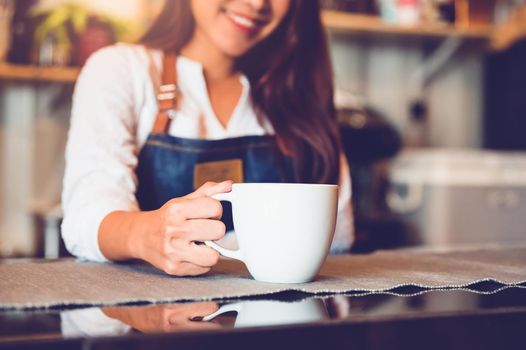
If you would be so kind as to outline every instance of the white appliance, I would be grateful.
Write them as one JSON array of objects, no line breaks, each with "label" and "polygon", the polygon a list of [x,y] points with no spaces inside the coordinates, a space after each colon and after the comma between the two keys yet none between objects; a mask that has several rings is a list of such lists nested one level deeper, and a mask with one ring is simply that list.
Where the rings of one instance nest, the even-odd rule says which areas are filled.
[{"label": "white appliance", "polygon": [[389,187],[386,198],[388,207],[407,224],[409,243],[433,246],[449,246],[462,244],[497,243],[511,244],[519,242],[526,242],[526,152],[498,152],[478,150],[425,149],[403,151],[392,163],[389,170]]}]

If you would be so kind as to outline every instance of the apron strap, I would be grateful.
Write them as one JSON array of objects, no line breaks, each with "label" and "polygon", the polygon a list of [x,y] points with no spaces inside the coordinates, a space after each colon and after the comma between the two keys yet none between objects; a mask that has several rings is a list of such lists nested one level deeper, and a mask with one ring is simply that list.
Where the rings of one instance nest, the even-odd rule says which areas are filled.
[{"label": "apron strap", "polygon": [[178,108],[179,94],[176,83],[177,82],[176,63],[177,55],[172,52],[165,52],[163,57],[162,80],[157,97],[159,110],[152,130],[153,133],[162,134],[167,133],[171,119],[171,113]]}]

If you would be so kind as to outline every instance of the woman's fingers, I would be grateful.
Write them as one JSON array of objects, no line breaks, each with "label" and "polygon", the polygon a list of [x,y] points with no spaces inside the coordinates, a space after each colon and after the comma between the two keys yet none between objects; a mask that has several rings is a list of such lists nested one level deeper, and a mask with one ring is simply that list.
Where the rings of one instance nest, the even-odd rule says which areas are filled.
[{"label": "woman's fingers", "polygon": [[190,199],[186,198],[173,200],[168,203],[166,208],[169,218],[175,223],[180,223],[185,220],[190,219],[220,219],[222,215],[222,207],[220,202],[209,197],[201,197]]},{"label": "woman's fingers", "polygon": [[142,258],[170,275],[185,276],[192,276],[207,273],[217,262],[220,256],[216,251],[204,245],[199,245],[195,243],[210,240],[217,240],[223,237],[226,229],[223,223],[219,221],[222,215],[222,207],[220,202],[208,196],[230,191],[232,184],[231,180],[220,183],[207,183],[193,193],[185,197],[173,199],[165,204],[161,209],[154,211],[155,217],[154,222],[159,228],[145,238],[142,245],[144,251]]},{"label": "woman's fingers", "polygon": [[177,259],[183,262],[189,263],[201,267],[206,268],[210,268],[217,264],[220,255],[217,251],[205,245],[192,242],[183,246],[181,241],[173,241],[174,251],[177,251]]},{"label": "woman's fingers", "polygon": [[169,233],[168,245],[164,250],[164,256],[171,261],[167,265],[164,269],[167,273],[180,276],[185,275],[196,275],[205,273],[209,271],[211,267],[217,264],[219,257],[219,253],[213,249],[205,245],[195,243],[195,241],[217,240],[223,237],[226,229],[224,224],[220,221],[211,219],[192,219],[172,228],[175,232]]},{"label": "woman's fingers", "polygon": [[183,261],[177,261],[171,258],[167,258],[162,269],[168,274],[176,276],[195,276],[204,274],[210,271],[211,267],[205,267],[194,264],[189,262]]},{"label": "woman's fingers", "polygon": [[185,198],[191,199],[203,197],[209,197],[213,195],[221,193],[230,192],[232,187],[233,182],[229,180],[230,181],[225,181],[218,183],[212,182],[208,182],[203,185],[195,191],[184,197]]},{"label": "woman's fingers", "polygon": [[216,265],[219,259],[219,253],[213,249],[205,245],[200,245],[193,242],[180,239],[171,239],[169,248],[165,248],[163,252],[159,252],[151,257],[150,261],[153,265],[171,275],[180,276],[192,276],[199,275],[209,272],[212,266]]},{"label": "woman's fingers", "polygon": [[167,228],[167,234],[172,238],[178,239],[184,236],[184,240],[188,242],[193,241],[219,240],[225,235],[226,229],[225,224],[219,220],[211,219],[193,219],[186,221],[182,224],[172,228]]}]

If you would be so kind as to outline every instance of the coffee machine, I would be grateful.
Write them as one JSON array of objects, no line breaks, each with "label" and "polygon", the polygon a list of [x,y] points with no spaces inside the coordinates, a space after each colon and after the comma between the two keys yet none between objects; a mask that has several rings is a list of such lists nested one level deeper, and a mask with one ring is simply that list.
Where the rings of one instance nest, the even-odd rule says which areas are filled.
[{"label": "coffee machine", "polygon": [[386,164],[389,159],[397,154],[402,146],[401,136],[382,114],[370,107],[361,108],[339,108],[338,113],[343,149],[351,169],[352,187],[352,201],[355,220],[355,243],[352,252],[364,252],[382,248],[388,248],[403,245],[403,230],[400,223],[389,215],[384,200],[387,187]]}]

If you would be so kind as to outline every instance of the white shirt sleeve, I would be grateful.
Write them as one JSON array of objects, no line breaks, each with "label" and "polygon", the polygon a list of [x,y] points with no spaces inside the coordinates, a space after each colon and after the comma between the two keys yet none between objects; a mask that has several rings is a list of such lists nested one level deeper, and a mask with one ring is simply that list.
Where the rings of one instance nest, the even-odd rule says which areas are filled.
[{"label": "white shirt sleeve", "polygon": [[345,156],[341,153],[340,160],[339,191],[338,212],[335,233],[330,252],[333,254],[347,252],[351,246],[354,240],[354,221],[351,200],[352,191],[351,188],[351,179],[349,167]]},{"label": "white shirt sleeve", "polygon": [[62,201],[64,216],[62,227],[62,235],[68,250],[79,258],[97,261],[106,261],[98,246],[98,228],[104,217],[114,210],[139,210],[135,197],[136,183],[135,169],[137,162],[136,117],[134,109],[134,94],[132,73],[126,55],[121,53],[119,47],[110,47],[99,51],[91,56],[78,79],[73,97],[73,104],[70,129],[66,149],[66,165]]}]

